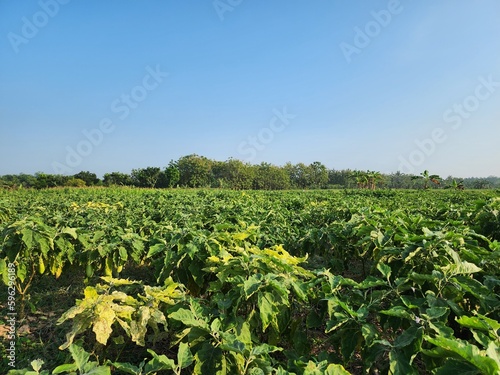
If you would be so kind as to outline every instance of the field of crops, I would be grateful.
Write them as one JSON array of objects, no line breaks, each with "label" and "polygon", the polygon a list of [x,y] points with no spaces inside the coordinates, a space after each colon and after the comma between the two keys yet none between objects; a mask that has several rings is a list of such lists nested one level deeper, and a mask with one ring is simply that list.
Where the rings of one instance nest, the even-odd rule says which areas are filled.
[{"label": "field of crops", "polygon": [[500,191],[428,191],[243,191],[208,190],[68,189],[0,191],[0,271],[3,281],[0,296],[2,334],[0,373],[21,374],[245,374],[454,374],[499,374],[500,368]]}]

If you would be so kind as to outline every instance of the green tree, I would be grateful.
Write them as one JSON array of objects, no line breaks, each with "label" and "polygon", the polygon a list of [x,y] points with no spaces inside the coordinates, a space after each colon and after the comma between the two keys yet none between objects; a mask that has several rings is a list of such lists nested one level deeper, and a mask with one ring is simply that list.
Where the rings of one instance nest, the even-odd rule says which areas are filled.
[{"label": "green tree", "polygon": [[284,170],[288,173],[290,181],[291,186],[302,189],[305,189],[308,185],[309,171],[307,166],[303,163],[299,163],[295,165],[287,164],[289,165],[285,165]]},{"label": "green tree", "polygon": [[61,186],[65,186],[66,182],[69,178],[68,176],[59,175],[47,174],[40,172],[39,172],[35,174],[36,180],[36,182],[35,187],[39,189],[55,187]]},{"label": "green tree", "polygon": [[393,173],[388,176],[388,187],[391,188],[397,189],[410,188],[413,186],[411,175],[408,175],[403,173],[399,171],[395,172],[397,173]]},{"label": "green tree", "polygon": [[321,162],[315,161],[308,166],[306,170],[307,174],[308,187],[316,189],[326,187],[328,180],[328,171],[326,167]]},{"label": "green tree", "polygon": [[0,177],[0,188],[14,188],[23,187],[28,188],[33,187],[37,187],[37,180],[36,176],[31,175],[27,174],[20,174],[18,175],[4,175]]},{"label": "green tree", "polygon": [[474,189],[486,189],[490,187],[490,182],[486,179],[477,179],[473,184]]},{"label": "green tree", "polygon": [[367,188],[369,184],[368,177],[367,173],[362,171],[356,170],[351,174],[351,179],[352,179],[356,182],[356,186],[358,189],[362,189]]},{"label": "green tree", "polygon": [[100,180],[99,179],[95,173],[92,173],[88,171],[82,171],[72,176],[73,178],[83,180],[87,186],[92,186],[98,184]]},{"label": "green tree", "polygon": [[367,184],[367,188],[372,189],[370,190],[375,190],[378,183],[384,180],[383,176],[380,172],[374,171],[367,171],[366,174]]},{"label": "green tree", "polygon": [[428,170],[424,170],[421,174],[417,176],[413,176],[412,179],[416,180],[420,179],[424,182],[423,186],[424,190],[429,188],[429,183],[432,182],[435,186],[440,185],[441,181],[440,183],[441,178],[437,175],[433,175],[429,174]]},{"label": "green tree", "polygon": [[108,173],[104,174],[103,179],[103,181],[104,185],[108,186],[115,185],[125,186],[129,186],[133,185],[133,182],[130,175],[124,173],[118,172],[111,172],[113,173]]},{"label": "green tree", "polygon": [[79,178],[77,178],[71,177],[73,178],[69,178],[66,183],[66,186],[75,187],[84,187],[86,186],[86,182],[83,180]]},{"label": "green tree", "polygon": [[290,180],[287,171],[283,168],[278,167],[271,164],[263,162],[259,165],[254,166],[255,176],[253,182],[253,188],[261,190],[281,190],[290,188]]},{"label": "green tree", "polygon": [[164,173],[165,173],[167,183],[167,187],[171,188],[177,185],[180,179],[180,172],[176,164],[172,159],[169,163],[169,164]]},{"label": "green tree", "polygon": [[444,188],[449,189],[460,190],[464,190],[464,187],[463,180],[459,181],[455,180],[457,179],[452,179],[452,181]]},{"label": "green tree", "polygon": [[135,186],[141,187],[154,188],[156,185],[160,176],[161,169],[157,167],[146,167],[148,168],[133,169],[131,175],[132,180]]},{"label": "green tree", "polygon": [[192,154],[180,158],[177,162],[177,167],[180,173],[179,180],[180,185],[187,187],[191,187],[195,188],[200,187],[210,187],[211,175],[212,161],[205,157]]},{"label": "green tree", "polygon": [[352,177],[353,172],[349,169],[345,170],[337,170],[333,169],[328,171],[328,182],[329,186],[346,188],[350,187],[353,180]]},{"label": "green tree", "polygon": [[212,186],[235,189],[239,190],[246,189],[251,189],[254,176],[254,171],[251,165],[236,159],[231,158],[224,162],[214,162],[212,165]]}]

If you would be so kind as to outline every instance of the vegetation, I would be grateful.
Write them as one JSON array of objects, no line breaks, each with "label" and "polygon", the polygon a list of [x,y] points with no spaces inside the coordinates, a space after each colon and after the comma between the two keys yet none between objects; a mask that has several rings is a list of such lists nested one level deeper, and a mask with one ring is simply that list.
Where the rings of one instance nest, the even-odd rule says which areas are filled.
[{"label": "vegetation", "polygon": [[[369,182],[367,188],[336,191],[298,191],[164,190],[117,188],[99,189],[63,189],[0,191],[0,274],[5,284],[15,284],[18,319],[16,370],[11,370],[7,356],[1,358],[0,373],[19,374],[283,374],[446,374],[450,373],[497,374],[500,370],[500,266],[500,191],[451,189],[402,191],[374,190]],[[230,168],[219,164],[217,171],[220,181],[237,176],[242,187],[249,182],[238,174],[239,162],[233,161]],[[1,302],[2,316],[8,311],[6,288],[2,288]],[[263,170],[273,176],[281,172],[271,165],[260,165]],[[192,172],[196,170],[187,159],[183,167]],[[151,184],[157,170],[150,170]],[[300,177],[302,165],[294,171]]]},{"label": "vegetation", "polygon": [[130,174],[119,172],[105,173],[101,181],[94,172],[82,171],[72,176],[67,176],[38,173],[33,176],[25,174],[0,176],[0,188],[41,188],[72,186],[129,186],[149,188],[172,188],[176,187],[199,188],[224,188],[238,190],[331,189],[357,188],[374,190],[378,188],[396,189],[443,188],[457,187],[469,189],[500,188],[500,177],[455,179],[451,176],[443,179],[426,171],[417,176],[401,173],[385,174],[375,171],[343,170],[330,170],[320,162],[314,162],[309,165],[288,163],[283,166],[277,166],[267,163],[253,165],[234,159],[230,159],[224,162],[211,160],[205,157],[196,155],[187,155],[176,161],[171,160],[166,168],[150,167],[134,169]]}]

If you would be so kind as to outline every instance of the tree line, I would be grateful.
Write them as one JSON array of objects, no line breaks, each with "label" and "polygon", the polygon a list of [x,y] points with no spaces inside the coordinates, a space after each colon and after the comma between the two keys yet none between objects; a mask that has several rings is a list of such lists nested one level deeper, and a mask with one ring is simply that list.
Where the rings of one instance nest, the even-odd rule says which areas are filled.
[{"label": "tree line", "polygon": [[418,175],[406,174],[399,172],[385,174],[375,171],[365,171],[345,169],[341,170],[329,169],[319,161],[307,165],[303,163],[294,164],[288,163],[280,167],[269,163],[252,164],[231,158],[225,161],[218,161],[194,154],[190,154],[170,163],[165,168],[151,167],[133,169],[130,173],[116,172],[106,173],[101,180],[95,173],[83,171],[71,176],[44,173],[8,175],[0,176],[0,188],[35,188],[100,186],[124,186],[150,188],[222,188],[242,190],[325,189],[336,189],[353,188],[374,190],[382,188],[395,189],[434,189],[438,188],[471,189],[500,188],[500,177],[456,179],[450,176],[445,179],[425,171]]}]

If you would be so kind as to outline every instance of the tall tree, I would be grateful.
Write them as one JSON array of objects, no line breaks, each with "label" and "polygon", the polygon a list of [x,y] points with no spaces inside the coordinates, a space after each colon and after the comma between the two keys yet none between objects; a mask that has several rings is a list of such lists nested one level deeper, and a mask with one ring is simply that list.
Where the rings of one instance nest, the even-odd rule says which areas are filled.
[{"label": "tall tree", "polygon": [[105,186],[117,185],[124,186],[129,186],[133,185],[133,182],[131,176],[127,174],[119,172],[110,172],[112,173],[108,173],[104,174],[103,178],[103,182]]},{"label": "tall tree", "polygon": [[67,180],[71,177],[60,175],[47,174],[40,172],[39,172],[35,174],[36,180],[35,187],[39,189],[46,188],[56,187],[61,186],[65,186]]},{"label": "tall tree", "polygon": [[212,161],[205,157],[192,154],[180,158],[177,162],[177,167],[180,174],[179,182],[182,186],[189,187],[210,187],[211,175]]},{"label": "tall tree", "polygon": [[421,174],[417,176],[413,176],[412,179],[422,179],[424,183],[423,187],[424,189],[428,189],[429,187],[429,183],[432,182],[435,186],[440,185],[440,182],[441,178],[437,175],[432,175],[427,171],[429,170],[424,170]]},{"label": "tall tree", "polygon": [[92,186],[98,184],[100,180],[99,179],[95,173],[92,173],[88,171],[82,171],[72,176],[73,178],[78,179],[85,181],[86,186]]},{"label": "tall tree", "polygon": [[168,166],[165,171],[165,174],[167,182],[167,187],[171,188],[177,185],[180,179],[180,172],[178,168],[176,163],[172,160],[171,159]]},{"label": "tall tree", "polygon": [[212,175],[213,181],[212,186],[234,189],[251,189],[254,175],[254,171],[250,164],[243,163],[242,161],[231,158],[224,162],[214,162],[212,166]]},{"label": "tall tree", "polygon": [[326,167],[321,163],[319,161],[315,161],[309,165],[307,169],[308,174],[307,172],[308,187],[317,189],[326,187],[328,180],[328,171]]},{"label": "tall tree", "polygon": [[290,180],[286,170],[268,163],[263,162],[259,165],[254,166],[255,172],[255,176],[253,182],[253,189],[272,190],[281,190],[290,188]]},{"label": "tall tree", "polygon": [[148,168],[133,169],[131,175],[132,180],[135,186],[151,188],[155,187],[160,176],[161,169],[157,167],[146,167]]}]

